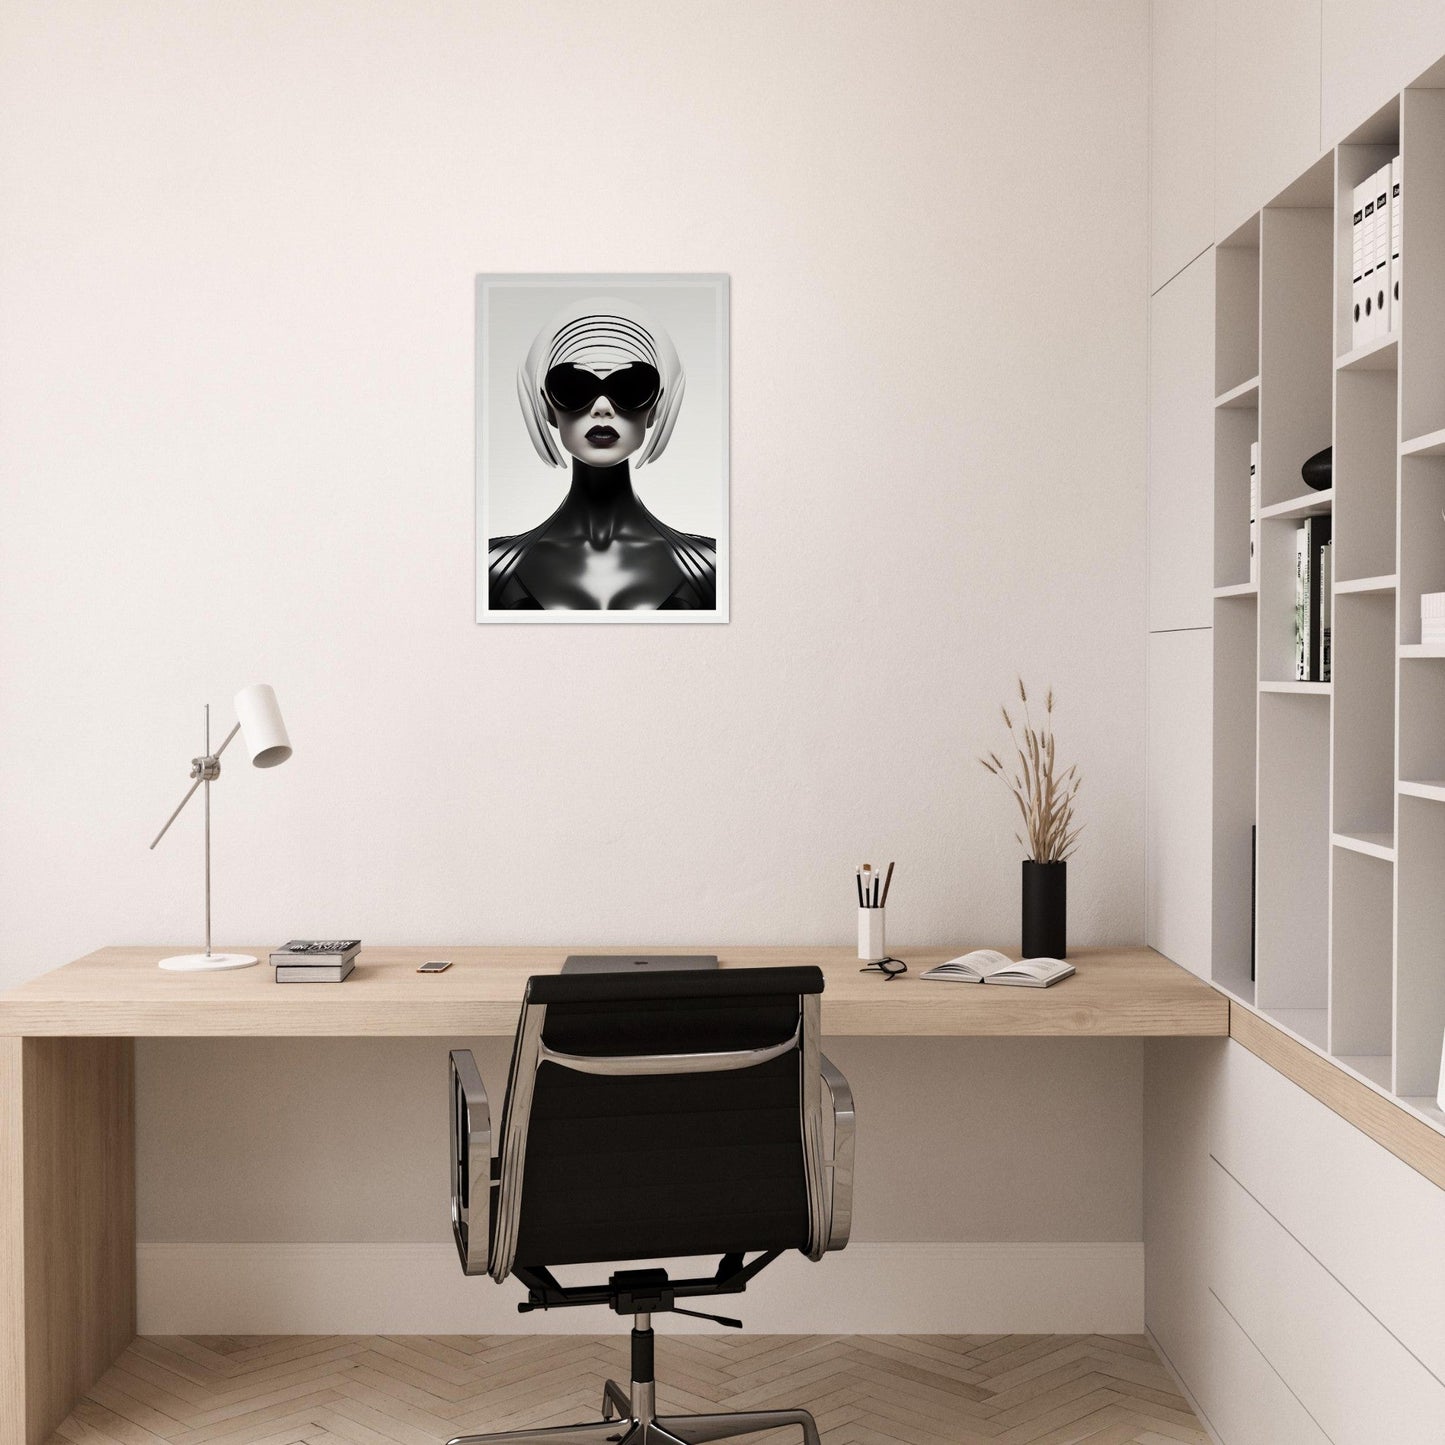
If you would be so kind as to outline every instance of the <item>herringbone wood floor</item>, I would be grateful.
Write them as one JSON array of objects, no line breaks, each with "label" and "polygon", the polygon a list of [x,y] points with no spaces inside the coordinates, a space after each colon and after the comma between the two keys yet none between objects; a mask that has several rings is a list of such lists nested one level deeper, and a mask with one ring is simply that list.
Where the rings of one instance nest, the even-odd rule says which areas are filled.
[{"label": "herringbone wood floor", "polygon": [[[608,1336],[139,1338],[94,1387],[51,1440],[84,1445],[435,1445],[455,1435],[599,1419],[603,1380],[627,1377],[626,1333]],[[667,1336],[663,1327],[656,1346],[659,1414],[804,1406],[814,1412],[826,1445],[1108,1445],[1207,1442],[1207,1438],[1144,1337],[1127,1336]],[[767,1445],[796,1445],[796,1430],[753,1438]]]}]

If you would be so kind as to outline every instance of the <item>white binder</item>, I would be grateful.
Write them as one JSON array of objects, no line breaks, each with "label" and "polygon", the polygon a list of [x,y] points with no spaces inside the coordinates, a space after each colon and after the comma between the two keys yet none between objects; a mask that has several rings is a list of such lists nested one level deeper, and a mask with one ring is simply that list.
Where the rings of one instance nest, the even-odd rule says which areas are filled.
[{"label": "white binder", "polygon": [[1373,281],[1374,337],[1382,338],[1388,334],[1390,324],[1389,309],[1390,287],[1390,252],[1391,240],[1390,211],[1391,169],[1388,163],[1376,172],[1374,180],[1375,210],[1375,232]]},{"label": "white binder", "polygon": [[1258,586],[1258,533],[1259,487],[1258,466],[1259,444],[1256,439],[1250,445],[1249,475],[1250,493],[1249,528],[1249,583]]},{"label": "white binder", "polygon": [[1396,156],[1390,164],[1390,206],[1391,228],[1390,287],[1389,315],[1391,332],[1398,332],[1400,324],[1400,292],[1402,213],[1402,164],[1400,156]]},{"label": "white binder", "polygon": [[1353,187],[1352,203],[1351,330],[1351,350],[1359,346],[1365,341],[1364,281],[1365,261],[1365,236],[1364,213],[1369,186],[1366,181]]}]

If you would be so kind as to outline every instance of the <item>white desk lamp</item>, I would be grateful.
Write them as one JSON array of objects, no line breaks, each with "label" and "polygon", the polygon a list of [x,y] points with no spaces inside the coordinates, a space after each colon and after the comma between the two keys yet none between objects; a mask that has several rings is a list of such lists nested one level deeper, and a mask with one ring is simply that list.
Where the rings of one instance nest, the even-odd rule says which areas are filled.
[{"label": "white desk lamp", "polygon": [[195,781],[149,847],[154,849],[198,788],[204,787],[205,815],[205,953],[171,956],[160,961],[159,968],[174,971],[211,971],[247,967],[258,963],[256,956],[211,952],[210,785],[220,774],[220,757],[239,730],[253,766],[270,769],[291,757],[292,749],[272,686],[265,684],[248,686],[236,694],[234,702],[238,721],[213,755],[210,750],[209,703],[205,707],[204,755],[192,759],[191,777]]}]

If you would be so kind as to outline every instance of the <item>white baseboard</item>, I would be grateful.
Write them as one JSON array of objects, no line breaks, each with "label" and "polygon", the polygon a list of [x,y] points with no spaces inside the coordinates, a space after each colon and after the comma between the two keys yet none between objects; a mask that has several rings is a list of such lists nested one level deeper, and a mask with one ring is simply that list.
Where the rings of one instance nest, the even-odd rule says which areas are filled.
[{"label": "white baseboard", "polygon": [[[768,1268],[741,1296],[719,1297],[717,1312],[741,1316],[750,1331],[765,1333],[1140,1333],[1144,1327],[1144,1244],[1132,1243],[858,1243],[815,1264],[793,1253]],[[604,1333],[615,1326],[598,1309],[516,1313],[522,1287],[463,1276],[450,1244],[148,1244],[137,1246],[139,1329],[144,1334],[463,1334]],[[718,1328],[674,1315],[666,1323],[668,1331]],[[586,1270],[565,1270],[561,1277],[571,1280]]]}]

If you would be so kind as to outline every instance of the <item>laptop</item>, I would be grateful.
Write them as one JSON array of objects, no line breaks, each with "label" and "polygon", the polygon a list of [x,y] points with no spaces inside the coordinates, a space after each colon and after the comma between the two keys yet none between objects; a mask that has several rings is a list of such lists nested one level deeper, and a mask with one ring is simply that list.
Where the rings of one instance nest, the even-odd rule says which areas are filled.
[{"label": "laptop", "polygon": [[719,965],[717,955],[686,954],[682,955],[635,953],[601,955],[567,955],[561,971],[566,974],[630,972],[665,972],[716,969]]}]

